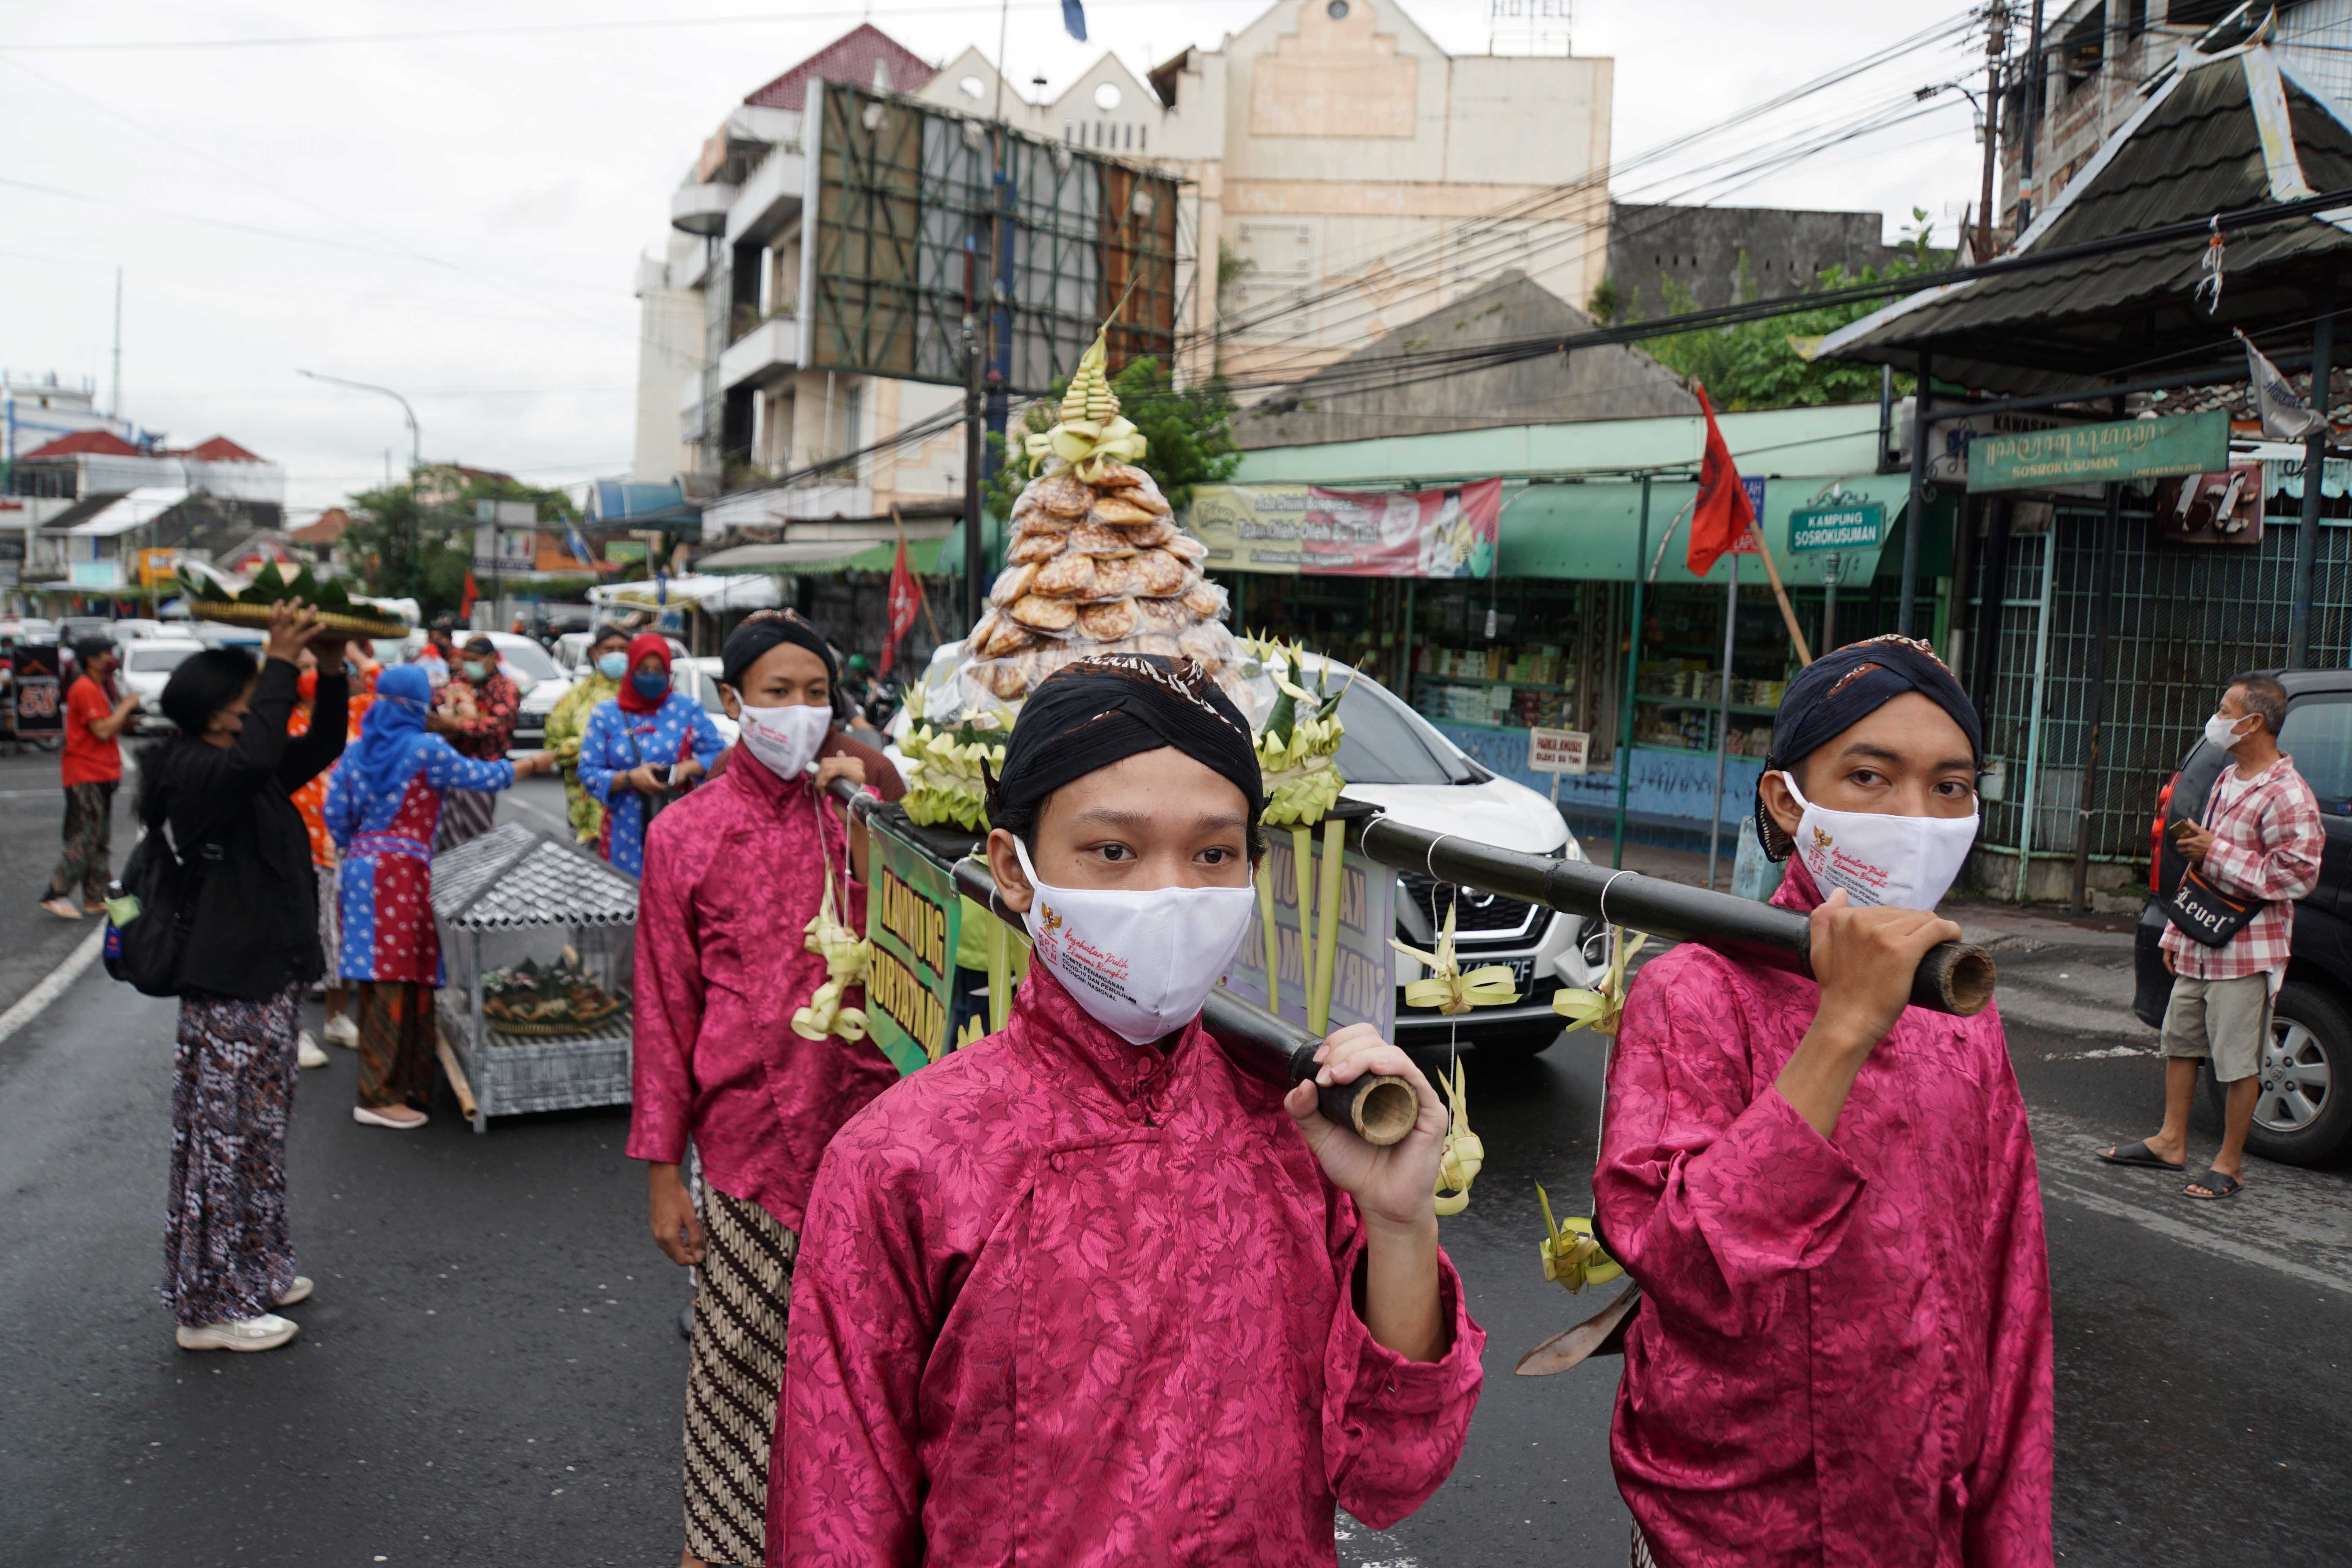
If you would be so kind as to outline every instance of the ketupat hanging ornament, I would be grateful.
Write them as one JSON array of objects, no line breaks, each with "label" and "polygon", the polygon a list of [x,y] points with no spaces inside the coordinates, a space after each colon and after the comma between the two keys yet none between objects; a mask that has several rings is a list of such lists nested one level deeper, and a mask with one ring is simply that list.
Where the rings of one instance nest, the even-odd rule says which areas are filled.
[{"label": "ketupat hanging ornament", "polygon": [[1471,1184],[1483,1167],[1483,1142],[1469,1127],[1466,1112],[1466,1079],[1458,1060],[1454,1063],[1450,1080],[1441,1079],[1446,1083],[1450,1106],[1449,1128],[1444,1139],[1435,1192],[1435,1212],[1441,1216],[1455,1215],[1466,1210]]},{"label": "ketupat hanging ornament", "polygon": [[1024,445],[1034,475],[1050,458],[1057,457],[1069,465],[1079,479],[1091,484],[1102,479],[1109,464],[1141,461],[1147,451],[1146,437],[1121,414],[1118,400],[1108,383],[1107,324],[1082,356],[1062,398],[1057,422],[1049,431],[1027,435]]},{"label": "ketupat hanging ornament", "polygon": [[1573,1215],[1563,1225],[1555,1223],[1546,1193],[1538,1182],[1537,1188],[1548,1235],[1539,1247],[1545,1279],[1559,1283],[1571,1293],[1579,1293],[1587,1284],[1602,1284],[1621,1277],[1624,1270],[1592,1237],[1591,1219]]},{"label": "ketupat hanging ornament", "polygon": [[847,988],[861,984],[872,956],[871,943],[840,921],[832,874],[820,824],[819,841],[824,888],[820,910],[804,926],[804,950],[821,954],[826,961],[828,977],[818,985],[809,1003],[795,1011],[790,1022],[796,1035],[814,1040],[832,1035],[852,1042],[863,1040],[868,1032],[866,1016],[861,1009],[843,1005]]},{"label": "ketupat hanging ornament", "polygon": [[1613,1037],[1617,1032],[1626,996],[1626,967],[1632,956],[1646,944],[1647,936],[1614,925],[1610,928],[1612,952],[1611,963],[1599,989],[1564,989],[1556,994],[1552,1005],[1555,1012],[1569,1020],[1568,1032],[1588,1028],[1596,1034]]},{"label": "ketupat hanging ornament", "polygon": [[1327,661],[1310,675],[1302,647],[1254,638],[1244,642],[1244,652],[1257,659],[1280,693],[1255,742],[1268,801],[1262,819],[1267,826],[1312,825],[1323,819],[1346,784],[1333,762],[1346,732],[1337,712],[1348,687],[1329,688],[1330,664]]},{"label": "ketupat hanging ornament", "polygon": [[1512,972],[1507,965],[1494,964],[1462,973],[1455,955],[1456,908],[1450,900],[1435,952],[1424,952],[1391,937],[1390,943],[1398,952],[1415,960],[1433,972],[1429,976],[1408,983],[1404,995],[1409,1005],[1437,1008],[1442,1014],[1452,1016],[1468,1012],[1476,1006],[1507,1005],[1517,1000]]}]

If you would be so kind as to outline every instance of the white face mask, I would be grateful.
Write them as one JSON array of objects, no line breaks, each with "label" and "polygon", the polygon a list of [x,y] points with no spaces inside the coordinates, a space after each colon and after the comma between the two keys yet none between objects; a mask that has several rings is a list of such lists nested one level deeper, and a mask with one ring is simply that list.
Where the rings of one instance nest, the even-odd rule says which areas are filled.
[{"label": "white face mask", "polygon": [[751,755],[781,779],[795,782],[809,771],[832,725],[832,709],[826,705],[802,705],[765,708],[744,705],[739,709],[741,741]]},{"label": "white face mask", "polygon": [[1143,1046],[1190,1024],[1239,950],[1256,903],[1255,888],[1168,888],[1137,890],[1084,889],[1050,887],[1038,878],[1025,847],[1015,838],[1016,854],[1034,892],[1024,919],[1037,958],[1046,963],[1080,1005],[1103,1025],[1131,1044]]},{"label": "white face mask", "polygon": [[2240,731],[2236,727],[2247,721],[2253,715],[2242,715],[2234,720],[2216,713],[2206,721],[2203,731],[2205,740],[2216,748],[2228,751],[2251,737],[2252,731]]},{"label": "white face mask", "polygon": [[1975,839],[1979,820],[1974,811],[1966,818],[1944,818],[1829,810],[1806,801],[1791,773],[1780,774],[1802,812],[1795,836],[1796,851],[1824,897],[1843,888],[1853,905],[1895,907],[1932,912],[1957,876]]}]

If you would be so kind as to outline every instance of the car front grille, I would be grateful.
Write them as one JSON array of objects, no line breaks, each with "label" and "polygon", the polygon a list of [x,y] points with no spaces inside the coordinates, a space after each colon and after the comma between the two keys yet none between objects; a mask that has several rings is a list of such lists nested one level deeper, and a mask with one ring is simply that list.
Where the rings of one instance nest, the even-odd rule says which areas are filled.
[{"label": "car front grille", "polygon": [[1455,910],[1456,943],[1465,948],[1523,944],[1539,935],[1549,912],[1538,906],[1470,888],[1458,888],[1419,872],[1399,871],[1400,895],[1420,911],[1433,932],[1442,927],[1450,902]]}]

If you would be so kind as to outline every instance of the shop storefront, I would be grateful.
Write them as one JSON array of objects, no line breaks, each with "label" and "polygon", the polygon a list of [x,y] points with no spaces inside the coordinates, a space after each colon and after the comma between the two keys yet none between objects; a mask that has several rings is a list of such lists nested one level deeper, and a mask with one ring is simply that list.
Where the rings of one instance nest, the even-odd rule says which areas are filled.
[{"label": "shop storefront", "polygon": [[[1479,574],[1365,576],[1295,542],[1324,531],[1330,510],[1307,484],[1206,487],[1196,492],[1189,521],[1211,549],[1207,567],[1232,595],[1236,626],[1323,648],[1388,684],[1465,752],[1490,770],[1556,796],[1574,829],[1589,841],[1614,836],[1622,772],[1628,838],[1685,847],[1704,845],[1715,795],[1729,557],[1703,580],[1688,574],[1681,521],[1695,487],[1681,474],[1650,483],[1647,557],[1641,549],[1643,483],[1625,479],[1496,484],[1496,547]],[[1767,478],[1762,521],[1799,625],[1813,647],[1893,629],[1907,481],[1902,475]],[[1798,659],[1759,563],[1740,561],[1721,820],[1730,826],[1743,815],[1769,740],[1771,715]],[[1941,627],[1951,568],[1948,522],[1923,539],[1921,624]],[[1562,777],[1532,768],[1532,730],[1580,731],[1589,738],[1589,772]],[[1386,495],[1390,518],[1447,517],[1445,498],[1478,491],[1473,483]],[[1633,690],[1626,690],[1637,574],[1643,576]],[[1944,519],[1951,500],[1939,499],[1931,516]]]}]

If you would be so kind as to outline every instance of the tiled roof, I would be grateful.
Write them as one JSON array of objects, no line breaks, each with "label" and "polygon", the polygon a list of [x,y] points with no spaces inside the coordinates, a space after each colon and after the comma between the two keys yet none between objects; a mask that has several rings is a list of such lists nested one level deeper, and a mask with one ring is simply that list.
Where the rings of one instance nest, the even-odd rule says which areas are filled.
[{"label": "tiled roof", "polygon": [[352,519],[347,511],[341,508],[330,508],[323,510],[313,522],[290,533],[289,537],[297,542],[314,545],[331,545],[337,542],[352,524]]},{"label": "tiled roof", "polygon": [[820,79],[873,86],[878,63],[891,89],[904,93],[914,92],[929,81],[937,69],[868,22],[863,24],[793,67],[782,75],[745,97],[745,104],[796,110],[804,108],[808,82]]},{"label": "tiled roof", "polygon": [[209,461],[263,462],[263,458],[224,436],[217,435],[194,447],[184,449],[170,449],[160,455]]},{"label": "tiled roof", "polygon": [[[2121,249],[2003,276],[1928,289],[1831,335],[1826,356],[1908,364],[1921,348],[1933,351],[1937,375],[1987,391],[2023,394],[2070,389],[2093,380],[2197,367],[2197,355],[2242,363],[2230,328],[2258,334],[2310,322],[2309,271],[2344,265],[2352,236],[2315,216],[2233,229],[2225,236],[2223,288],[2212,311],[2195,297],[2208,247],[2205,237]],[[2275,80],[2285,104],[2293,145],[2280,150],[2312,191],[2352,187],[2352,129],[2256,48],[2195,63],[2159,89],[2137,124],[2116,133],[2025,237],[2025,253],[2061,248],[2276,202],[2249,76]]]},{"label": "tiled roof", "polygon": [[20,456],[19,460],[61,458],[79,455],[143,456],[140,449],[116,435],[103,429],[89,429],[68,434]]}]

